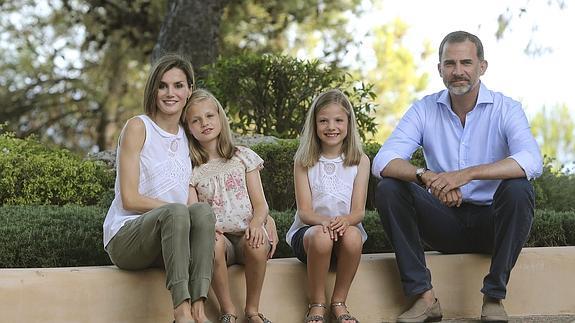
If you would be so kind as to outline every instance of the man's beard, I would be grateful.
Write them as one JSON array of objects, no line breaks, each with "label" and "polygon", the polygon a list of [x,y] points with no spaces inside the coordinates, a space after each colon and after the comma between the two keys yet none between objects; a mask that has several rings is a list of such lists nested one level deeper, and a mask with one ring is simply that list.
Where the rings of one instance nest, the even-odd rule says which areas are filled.
[{"label": "man's beard", "polygon": [[[473,87],[473,85],[470,80],[464,79],[458,79],[453,81],[449,84],[447,84],[447,87],[450,93],[456,95],[463,95],[469,93]],[[461,81],[467,81],[468,83],[464,85],[455,86],[451,83],[459,82]]]},{"label": "man's beard", "polygon": [[471,90],[472,87],[471,84],[466,84],[468,85],[456,86],[448,86],[449,92],[455,95],[463,95],[467,93]]}]

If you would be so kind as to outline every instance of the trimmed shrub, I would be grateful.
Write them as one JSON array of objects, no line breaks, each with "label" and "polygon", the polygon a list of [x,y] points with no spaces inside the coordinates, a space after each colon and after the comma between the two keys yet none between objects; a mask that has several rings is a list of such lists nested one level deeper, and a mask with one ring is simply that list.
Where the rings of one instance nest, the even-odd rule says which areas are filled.
[{"label": "trimmed shrub", "polygon": [[536,212],[532,226],[529,239],[526,245],[531,247],[540,246],[555,246],[574,245],[575,241],[570,239],[574,236],[568,237],[566,227],[575,225],[575,219],[572,213],[559,212],[550,210],[540,212]]},{"label": "trimmed shrub", "polygon": [[7,205],[62,205],[66,204],[91,205],[97,204],[100,200],[102,195],[109,191],[114,182],[114,173],[107,168],[103,163],[83,160],[68,150],[48,147],[33,138],[19,139],[8,133],[0,134],[0,188],[0,203]]},{"label": "trimmed shrub", "polygon": [[[0,242],[0,268],[26,267],[57,267],[107,265],[112,264],[102,246],[102,225],[107,209],[93,206],[82,207],[69,205],[60,207],[56,206],[4,206],[0,207]],[[575,245],[575,212],[561,212],[537,210],[527,247]],[[363,253],[371,253],[392,252],[391,246],[380,222],[377,212],[367,211],[363,223],[369,237],[363,248]],[[276,211],[270,212],[276,222],[279,240],[275,258],[294,257],[291,249],[285,241],[286,232],[292,224],[295,210],[287,210],[282,212]]]},{"label": "trimmed shrub", "polygon": [[4,268],[9,267],[55,267],[105,265],[112,264],[103,248],[102,235],[102,226],[106,212],[105,209],[92,206],[5,206],[0,208],[0,251],[0,266]]},{"label": "trimmed shrub", "polygon": [[559,172],[553,168],[554,160],[550,158],[545,158],[544,166],[542,175],[533,181],[533,183],[536,195],[536,207],[540,209],[552,209],[558,211],[571,211],[575,210],[575,173],[571,173]]},{"label": "trimmed shrub", "polygon": [[261,175],[262,183],[268,204],[270,209],[277,210],[283,210],[295,208],[295,198],[293,178],[293,159],[299,143],[297,140],[281,140],[277,143],[263,143],[255,145],[251,147],[264,161],[264,167],[261,171]]},{"label": "trimmed shrub", "polygon": [[291,247],[287,244],[286,239],[286,234],[290,227],[293,222],[294,218],[295,210],[287,210],[280,212],[272,211],[271,215],[274,219],[276,223],[279,240],[274,258],[294,257]]},{"label": "trimmed shrub", "polygon": [[212,91],[228,112],[233,130],[243,134],[254,133],[274,136],[280,138],[296,138],[302,129],[306,114],[316,96],[327,89],[338,88],[345,92],[353,105],[361,135],[364,139],[368,133],[375,134],[376,126],[372,113],[376,107],[373,101],[377,95],[372,91],[373,85],[361,83],[352,79],[352,76],[334,67],[327,66],[316,60],[310,61],[302,60],[283,55],[246,53],[237,56],[221,58],[213,65],[206,67],[207,77],[202,85]]}]

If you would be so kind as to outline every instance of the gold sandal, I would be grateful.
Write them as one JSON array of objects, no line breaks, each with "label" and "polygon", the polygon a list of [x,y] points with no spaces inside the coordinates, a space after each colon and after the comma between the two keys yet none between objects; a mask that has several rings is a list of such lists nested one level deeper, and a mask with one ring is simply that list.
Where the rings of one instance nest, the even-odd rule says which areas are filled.
[{"label": "gold sandal", "polygon": [[252,321],[252,318],[257,317],[259,317],[262,321],[264,323],[273,323],[265,317],[262,313],[258,313],[248,314],[246,312],[246,319],[248,323]]},{"label": "gold sandal", "polygon": [[308,310],[305,317],[305,321],[303,322],[307,323],[313,321],[325,322],[325,317],[322,315],[317,315],[310,316],[310,310],[315,307],[320,307],[324,309],[324,314],[327,309],[326,305],[321,303],[311,303],[309,304],[308,305]]},{"label": "gold sandal", "polygon": [[[332,314],[336,320],[337,323],[341,323],[345,320],[352,320],[356,323],[361,323],[356,318],[350,315],[347,309],[347,305],[343,302],[337,302],[331,304],[332,310]],[[342,314],[337,317],[335,317],[335,311],[332,309],[335,307],[339,307],[337,306],[342,306],[345,308],[346,312],[347,313]]]}]

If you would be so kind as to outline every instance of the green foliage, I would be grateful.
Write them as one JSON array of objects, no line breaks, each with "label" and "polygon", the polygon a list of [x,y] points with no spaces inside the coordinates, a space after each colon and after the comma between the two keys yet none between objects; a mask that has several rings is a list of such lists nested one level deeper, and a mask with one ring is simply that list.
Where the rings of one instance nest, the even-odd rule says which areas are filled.
[{"label": "green foliage", "polygon": [[317,60],[307,61],[289,57],[268,54],[260,55],[247,53],[229,58],[221,58],[207,70],[208,76],[204,82],[204,86],[213,92],[227,110],[233,130],[239,133],[252,133],[276,136],[280,138],[295,138],[300,132],[303,126],[306,114],[315,96],[329,88],[338,88],[345,92],[353,104],[360,132],[364,138],[368,133],[375,134],[376,126],[370,114],[376,109],[372,102],[375,96],[371,85],[356,82],[349,76],[336,68],[324,66]]},{"label": "green foliage", "polygon": [[[0,268],[37,267],[94,266],[112,264],[102,246],[102,225],[107,209],[93,206],[84,207],[70,205],[61,207],[55,206],[0,206],[0,213],[0,246]],[[537,210],[527,246],[532,247],[575,245],[575,212],[561,212]],[[363,253],[373,253],[392,252],[391,245],[383,229],[376,211],[367,211],[363,223],[369,238],[363,246]],[[294,219],[295,210],[270,211],[276,222],[279,240],[275,258],[293,257],[292,251],[285,241],[285,236]]]},{"label": "green foliage", "polygon": [[554,159],[549,158],[545,158],[544,166],[542,175],[540,177],[533,181],[536,197],[536,207],[539,209],[545,209],[559,211],[571,211],[575,210],[575,174],[557,171],[554,167],[555,163]]},{"label": "green foliage", "polygon": [[36,205],[40,204],[51,205],[77,204],[82,205],[93,205],[99,202],[102,194],[106,193],[113,185],[113,173],[105,167],[102,163],[82,160],[77,156],[64,149],[53,149],[39,143],[35,138],[19,139],[8,133],[2,133],[0,137],[0,188],[0,203],[11,205]]},{"label": "green foliage", "polygon": [[380,217],[378,213],[374,210],[366,211],[364,218],[362,222],[368,236],[368,238],[363,246],[363,253],[367,254],[372,253],[393,252],[391,243],[385,232],[381,223]]},{"label": "green foliage", "polygon": [[276,144],[262,143],[251,147],[264,161],[264,167],[261,172],[262,183],[268,204],[270,209],[277,210],[295,209],[295,198],[293,178],[293,159],[299,143],[299,140],[282,140]]},{"label": "green foliage", "polygon": [[55,143],[73,150],[88,151],[96,146],[100,149],[111,149],[115,144],[121,125],[137,111],[141,111],[141,98],[149,61],[148,54],[154,45],[161,22],[165,2],[139,0],[133,1],[120,0],[111,2],[77,1],[46,1],[42,2],[9,0],[0,2],[0,31],[9,41],[0,43],[0,101],[3,108],[0,112],[0,123],[8,121],[8,127],[20,137],[38,134],[42,141]]},{"label": "green foliage", "polygon": [[[7,0],[0,2],[0,33],[5,41],[0,44],[0,103],[3,107],[0,113],[0,123],[8,120],[10,129],[20,137],[35,133],[44,141],[57,143],[70,149],[87,151],[96,146],[101,150],[110,149],[114,146],[122,124],[137,111],[141,111],[141,97],[148,68],[149,56],[156,43],[162,23],[171,24],[165,19],[169,1],[130,0],[98,1],[85,0],[69,1],[27,1]],[[211,1],[215,6],[226,5],[226,13],[221,17],[214,16],[212,21],[221,21],[220,33],[203,32],[202,42],[216,42],[225,57],[242,49],[258,52],[282,52],[288,46],[292,54],[319,38],[327,45],[325,55],[331,54],[330,62],[339,61],[345,54],[347,45],[358,39],[346,29],[350,14],[356,14],[360,0],[267,1],[252,0],[248,1]],[[199,11],[186,18],[197,22],[196,15],[206,15]],[[186,34],[186,24],[179,32],[176,38]],[[211,51],[205,55],[216,57],[219,51]],[[294,37],[293,41],[288,41],[288,34]],[[207,24],[200,27],[210,29]]]},{"label": "green foliage", "polygon": [[286,241],[286,234],[289,229],[293,223],[294,219],[295,210],[287,210],[283,211],[273,211],[269,213],[274,219],[276,223],[277,231],[279,240],[274,257],[275,258],[279,258],[294,257],[293,251]]},{"label": "green foliage", "polygon": [[293,56],[317,57],[318,53],[326,61],[333,65],[338,65],[346,56],[350,47],[359,47],[363,45],[356,33],[350,32],[348,23],[351,17],[359,16],[363,7],[360,0],[310,0],[306,1],[296,0],[272,1],[250,0],[232,1],[227,5],[221,21],[221,53],[225,56],[231,56],[242,50],[248,50],[255,53],[284,53]]},{"label": "green foliage", "polygon": [[3,224],[0,228],[0,266],[4,268],[13,267],[55,267],[105,265],[112,264],[103,248],[102,237],[102,225],[106,210],[101,208],[90,206],[86,207],[74,206],[2,206],[0,210],[0,222]]},{"label": "green foliage", "polygon": [[534,219],[529,239],[525,245],[529,247],[550,246],[571,246],[575,245],[575,211],[565,212],[559,212],[551,210],[536,210]]}]

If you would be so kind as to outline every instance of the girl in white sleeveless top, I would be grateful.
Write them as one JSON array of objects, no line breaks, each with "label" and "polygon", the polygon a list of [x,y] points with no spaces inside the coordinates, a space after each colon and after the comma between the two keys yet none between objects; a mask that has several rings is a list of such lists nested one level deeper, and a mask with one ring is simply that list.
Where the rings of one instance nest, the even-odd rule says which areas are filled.
[{"label": "girl in white sleeveless top", "polygon": [[[115,197],[106,216],[103,227],[105,248],[114,264],[123,269],[136,270],[157,266],[165,267],[166,273],[166,285],[171,294],[174,310],[174,322],[209,322],[204,312],[204,302],[209,291],[213,262],[215,232],[214,228],[215,218],[209,205],[198,203],[188,206],[192,166],[190,161],[188,141],[180,120],[192,92],[194,77],[191,63],[178,55],[168,54],[158,59],[152,69],[146,85],[144,103],[146,115],[141,115],[128,120],[121,133],[117,153],[117,174],[115,186]],[[142,314],[138,312],[133,316]]]},{"label": "girl in white sleeveless top", "polygon": [[363,153],[352,106],[347,97],[340,90],[330,90],[319,95],[314,101],[308,113],[294,163],[294,175],[297,210],[294,221],[286,236],[286,241],[292,248],[296,257],[307,265],[309,303],[305,321],[317,323],[327,321],[326,315],[325,282],[330,267],[336,271],[336,281],[330,302],[332,314],[337,322],[356,323],[360,322],[348,312],[345,302],[360,261],[363,243],[368,237],[361,223],[364,216],[370,165],[368,157]]}]

